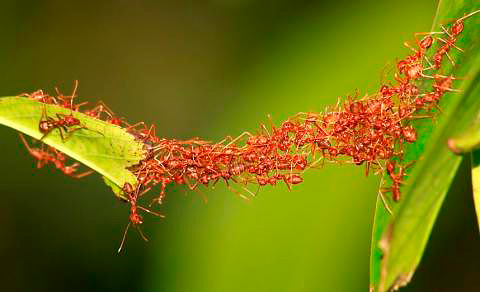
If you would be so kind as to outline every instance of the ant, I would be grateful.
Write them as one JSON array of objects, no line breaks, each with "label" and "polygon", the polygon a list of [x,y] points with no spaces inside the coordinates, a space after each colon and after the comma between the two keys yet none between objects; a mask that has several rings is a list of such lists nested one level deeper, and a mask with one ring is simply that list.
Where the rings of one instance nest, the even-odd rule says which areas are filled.
[{"label": "ant", "polygon": [[[152,124],[149,128],[145,122],[139,122],[135,124],[128,126],[127,131],[133,134],[137,139],[141,140],[145,143],[148,141],[154,143],[160,143],[161,141],[156,135],[156,126]],[[139,130],[135,128],[140,127],[138,126],[143,126],[143,129]]]},{"label": "ant", "polygon": [[80,107],[85,105],[89,103],[87,102],[83,102],[78,104],[74,106],[73,103],[74,98],[77,97],[76,93],[78,88],[78,84],[79,84],[78,80],[74,80],[74,87],[71,95],[67,96],[60,92],[59,87],[55,87],[56,94],[57,92],[57,96],[56,98],[60,100],[62,102],[61,105],[62,107],[76,111],[79,111]]},{"label": "ant", "polygon": [[27,93],[23,93],[17,96],[21,97],[25,97],[32,100],[37,101],[44,103],[51,104],[57,104],[57,102],[55,98],[44,93],[43,90],[38,90],[30,94]]},{"label": "ant", "polygon": [[456,40],[457,41],[456,37],[463,32],[464,26],[464,20],[472,16],[480,11],[480,10],[477,10],[460,18],[456,20],[450,29],[450,32],[442,26],[442,30],[446,33],[448,37],[446,40],[439,38],[439,40],[445,44],[439,48],[433,57],[434,61],[434,69],[439,69],[441,65],[443,57],[445,54],[454,66],[455,64],[451,58],[448,53],[448,52],[452,46],[462,52],[464,51],[455,45]]},{"label": "ant", "polygon": [[98,101],[97,106],[92,109],[85,111],[84,114],[98,119],[102,119],[102,115],[103,113],[107,115],[108,116],[106,120],[107,122],[115,125],[120,126],[123,124],[129,125],[124,121],[120,118],[117,118],[113,112],[103,101]]},{"label": "ant", "polygon": [[[64,133],[69,133],[70,135],[75,131],[82,129],[87,129],[87,127],[81,125],[79,119],[75,118],[72,113],[67,115],[56,113],[57,119],[51,117],[47,117],[46,108],[44,105],[42,113],[42,116],[39,123],[39,131],[44,135],[40,138],[41,142],[51,131],[55,129],[59,129],[59,133],[64,143],[70,136],[66,137],[65,138]],[[71,130],[68,128],[78,126],[80,126]]]},{"label": "ant", "polygon": [[32,148],[28,143],[23,135],[19,134],[20,137],[23,143],[30,155],[37,159],[37,168],[41,168],[45,165],[49,163],[54,164],[56,168],[63,172],[66,175],[75,178],[79,179],[83,177],[87,176],[93,173],[95,171],[90,170],[80,173],[75,174],[80,163],[77,162],[69,166],[65,166],[65,162],[66,158],[64,154],[57,150],[51,147],[48,148],[54,152],[53,154],[47,151],[43,150],[43,144],[42,149],[38,148]]},{"label": "ant", "polygon": [[45,165],[52,161],[53,157],[51,154],[44,150],[39,148],[32,148],[28,143],[25,138],[22,134],[19,134],[20,137],[29,154],[37,160],[37,168],[41,168]]},{"label": "ant", "polygon": [[400,166],[397,173],[395,173],[395,161],[389,161],[386,165],[387,171],[392,181],[392,185],[390,189],[392,193],[392,199],[396,202],[397,202],[401,199],[400,187],[403,183],[403,179],[406,174],[405,172],[407,168],[409,168],[414,162],[414,161],[405,166]]},{"label": "ant", "polygon": [[117,252],[120,253],[124,245],[127,233],[130,225],[133,225],[139,232],[141,236],[144,241],[148,241],[148,239],[141,230],[139,225],[143,223],[143,219],[141,215],[137,213],[139,208],[144,211],[164,219],[165,216],[147,209],[137,204],[137,200],[139,196],[140,186],[141,188],[142,184],[138,183],[135,189],[130,183],[126,182],[122,189],[123,193],[128,197],[128,201],[130,204],[130,210],[129,223],[125,229],[121,244]]}]

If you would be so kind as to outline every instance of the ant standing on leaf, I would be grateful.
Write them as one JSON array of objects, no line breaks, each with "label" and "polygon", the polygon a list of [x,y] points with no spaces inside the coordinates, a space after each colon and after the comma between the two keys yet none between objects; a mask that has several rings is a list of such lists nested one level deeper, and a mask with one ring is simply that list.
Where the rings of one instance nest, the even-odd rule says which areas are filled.
[{"label": "ant standing on leaf", "polygon": [[103,120],[102,115],[106,113],[107,117],[105,121],[114,125],[121,126],[124,124],[127,126],[129,126],[122,118],[118,118],[114,113],[103,101],[99,101],[96,106],[92,109],[84,111],[84,114],[88,115],[88,116]]},{"label": "ant standing on leaf", "polygon": [[[58,129],[63,142],[65,142],[68,137],[64,137],[64,133],[72,133],[80,129],[86,129],[86,127],[82,126],[79,120],[73,116],[72,112],[68,115],[56,113],[57,119],[52,118],[47,116],[46,106],[44,104],[42,111],[42,116],[39,123],[39,130],[43,135],[40,140],[43,140],[53,129]],[[61,94],[57,87],[56,89],[58,96],[56,97],[63,102],[62,106],[69,109],[73,111],[78,111],[79,107],[85,103],[73,106],[73,101],[76,96],[76,93],[78,85],[78,81],[75,81],[74,89],[71,96],[65,96]],[[81,126],[71,130],[68,129],[74,126]]]},{"label": "ant standing on leaf", "polygon": [[[87,127],[82,125],[79,119],[73,116],[73,111],[78,111],[81,106],[86,104],[89,102],[85,102],[74,105],[73,101],[76,96],[76,92],[78,87],[78,80],[75,81],[74,89],[71,96],[64,96],[56,87],[57,94],[58,94],[57,98],[62,102],[62,107],[66,108],[71,110],[71,113],[68,115],[57,113],[56,115],[57,119],[48,116],[47,114],[46,105],[43,106],[42,112],[42,116],[39,123],[39,129],[43,136],[39,139],[42,140],[54,129],[58,129],[63,142],[65,142],[71,135],[74,132],[81,129],[88,129]],[[64,134],[68,134],[67,138]],[[103,135],[102,133],[97,131],[99,133]],[[54,98],[54,99],[56,103],[56,99]],[[69,129],[73,127],[76,128]]]},{"label": "ant standing on leaf", "polygon": [[79,111],[81,106],[88,104],[88,102],[84,102],[74,105],[73,102],[74,98],[78,96],[76,94],[78,87],[78,80],[74,80],[74,88],[71,95],[67,96],[60,92],[60,91],[57,86],[56,88],[55,86],[55,90],[57,94],[55,101],[57,99],[61,101],[61,106],[65,108],[70,109],[74,111]]},{"label": "ant standing on leaf", "polygon": [[386,192],[391,191],[392,193],[392,198],[394,202],[398,202],[400,200],[401,196],[400,187],[403,183],[403,179],[406,175],[406,169],[413,165],[414,161],[404,166],[399,166],[398,168],[398,172],[395,172],[396,167],[395,162],[394,160],[387,162],[386,166],[387,172],[390,177],[392,181],[392,185],[389,189],[385,189],[382,191]]},{"label": "ant standing on leaf", "polygon": [[[61,137],[63,142],[64,142],[69,138],[72,133],[78,130],[83,129],[87,129],[87,127],[81,125],[79,119],[75,118],[72,113],[69,115],[67,115],[56,113],[57,119],[47,116],[45,104],[42,111],[42,116],[39,123],[39,129],[43,136],[39,139],[42,140],[54,129],[59,129],[59,133]],[[73,129],[68,129],[75,126],[80,126]],[[69,134],[69,136],[65,137],[64,134]]]},{"label": "ant standing on leaf", "polygon": [[32,100],[37,101],[44,103],[51,104],[57,104],[57,102],[55,98],[44,93],[43,90],[38,90],[30,94],[27,93],[23,93],[17,96],[21,97],[25,97]]}]

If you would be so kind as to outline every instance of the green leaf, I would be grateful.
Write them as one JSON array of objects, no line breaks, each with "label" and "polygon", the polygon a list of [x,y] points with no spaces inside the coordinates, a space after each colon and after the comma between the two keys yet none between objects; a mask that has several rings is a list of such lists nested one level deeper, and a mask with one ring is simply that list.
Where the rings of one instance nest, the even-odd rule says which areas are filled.
[{"label": "green leaf", "polygon": [[480,150],[476,150],[471,153],[472,176],[473,194],[473,195],[475,206],[477,217],[477,222],[479,225],[479,229],[480,227]]},{"label": "green leaf", "polygon": [[104,176],[107,185],[111,186],[115,194],[124,199],[123,194],[119,191],[126,181],[136,185],[136,177],[127,168],[140,162],[144,157],[143,143],[136,141],[132,135],[122,128],[78,112],[72,112],[68,109],[54,105],[48,105],[22,97],[2,97],[0,101],[0,123],[39,140],[43,135],[39,130],[39,122],[42,117],[42,112],[45,110],[47,116],[56,118],[56,114],[68,115],[73,114],[85,128],[71,132],[66,139],[62,140],[59,129],[52,130],[42,141],[89,167]]},{"label": "green leaf", "polygon": [[[465,131],[475,118],[480,109],[480,13],[465,20],[465,31],[459,36],[457,44],[465,53],[452,49],[450,54],[455,62],[456,66],[447,66],[442,73],[464,78],[455,81],[453,87],[461,90],[461,93],[450,93],[443,96],[440,105],[442,112],[436,115],[434,120],[426,119],[416,121],[415,126],[418,131],[418,138],[416,143],[405,145],[405,162],[416,161],[412,168],[408,169],[405,184],[402,188],[402,200],[398,203],[393,203],[393,215],[388,214],[378,198],[372,237],[370,272],[370,286],[372,291],[386,291],[406,285],[410,280],[419,263],[440,208],[462,158],[453,154],[446,145],[449,138]],[[432,31],[441,31],[440,25],[448,23],[480,8],[480,2],[474,1],[448,0],[450,1],[440,1]],[[430,88],[430,84],[423,84],[423,89]]]},{"label": "green leaf", "polygon": [[480,119],[476,119],[468,129],[464,132],[448,140],[448,145],[450,149],[454,152],[458,154],[467,153],[476,149],[480,148]]}]

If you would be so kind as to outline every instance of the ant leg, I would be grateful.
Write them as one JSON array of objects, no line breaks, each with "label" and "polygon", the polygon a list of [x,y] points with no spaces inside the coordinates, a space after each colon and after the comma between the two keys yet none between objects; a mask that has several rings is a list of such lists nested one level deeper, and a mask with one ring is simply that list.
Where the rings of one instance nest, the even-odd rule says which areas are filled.
[{"label": "ant leg", "polygon": [[[59,87],[55,87],[55,90],[57,94],[57,96],[63,103],[62,105],[63,107],[73,109],[73,101],[76,96],[76,92],[78,87],[78,80],[75,80],[74,83],[74,87],[71,95],[69,96],[64,95],[58,88]],[[68,107],[67,103],[69,100],[70,105]]]},{"label": "ant leg", "polygon": [[[49,134],[50,134],[50,132],[54,129],[50,129],[50,130],[43,134],[41,138],[40,137],[39,141],[43,141],[44,138]],[[60,134],[61,135],[62,137],[62,134]],[[62,139],[63,141],[63,136]],[[61,133],[61,131],[59,132]]]},{"label": "ant leg", "polygon": [[[287,179],[285,175],[284,174],[282,178],[283,180],[287,186],[287,187],[289,191],[293,190],[291,188],[291,186]],[[259,187],[260,189],[260,186]],[[257,191],[258,193],[258,190]]]},{"label": "ant leg", "polygon": [[457,46],[452,42],[448,42],[448,41],[441,38],[438,38],[438,40],[442,42],[450,45],[454,48],[458,50],[463,53],[464,53],[464,50],[461,48]]},{"label": "ant leg", "polygon": [[113,111],[102,101],[99,101],[98,104],[102,106],[102,112],[106,113],[109,117],[109,119],[110,120],[106,121],[116,125],[121,126],[122,124],[128,127],[129,126],[131,126],[128,123],[121,118],[117,118]]},{"label": "ant leg", "polygon": [[450,62],[451,62],[452,66],[455,66],[456,65],[453,59],[452,58],[448,53],[449,52],[445,52],[446,55]]},{"label": "ant leg", "polygon": [[[152,189],[152,186],[151,186],[147,188],[142,191],[138,196],[139,197],[143,196],[145,194]],[[149,206],[151,206],[150,204]]]},{"label": "ant leg", "polygon": [[384,182],[384,178],[382,176],[379,187],[378,196],[380,196],[380,197],[385,208],[390,215],[393,215],[393,213],[387,202],[387,200],[384,195],[384,189],[383,191],[382,186]]},{"label": "ant leg", "polygon": [[65,126],[61,126],[63,127],[56,128],[59,130],[59,134],[63,143],[64,143],[71,137],[69,136],[65,137],[64,132],[65,130],[65,133],[68,133],[68,128]]},{"label": "ant leg", "polygon": [[365,176],[366,174],[367,178],[369,173],[370,167],[371,162],[370,161],[366,161],[366,165],[364,166],[366,166],[365,169],[366,169]]},{"label": "ant leg", "polygon": [[272,120],[272,117],[269,113],[267,116],[269,120],[270,126],[271,124],[272,132],[272,133],[276,133],[275,132],[276,129]]},{"label": "ant leg", "polygon": [[19,133],[19,135],[24,145],[27,149],[27,150],[33,157],[34,151],[28,143],[25,138],[23,134]]},{"label": "ant leg", "polygon": [[248,202],[251,200],[245,196],[240,192],[236,190],[232,187],[230,185],[226,179],[225,181],[226,185],[229,190],[236,194],[242,199]]},{"label": "ant leg", "polygon": [[76,97],[76,95],[78,88],[79,82],[78,80],[74,80],[74,86],[71,97],[74,98],[72,97]]},{"label": "ant leg", "polygon": [[100,104],[97,103],[97,105],[95,107],[88,111],[92,117],[99,119],[101,118],[101,115],[104,111],[104,106]]},{"label": "ant leg", "polygon": [[197,189],[199,182],[197,181],[193,186],[191,183],[188,178],[189,177],[184,176],[185,184],[189,189],[198,193],[202,198],[205,203],[209,202],[208,201],[208,198],[204,193]]},{"label": "ant leg", "polygon": [[80,107],[90,104],[89,103],[88,101],[84,101],[86,102],[82,102],[78,104],[76,104],[73,110],[76,111],[80,111]]},{"label": "ant leg", "polygon": [[384,191],[383,193],[381,189],[380,191],[379,189],[378,194],[380,197],[385,208],[390,215],[393,215],[393,213],[391,209],[388,204],[384,195]]},{"label": "ant leg", "polygon": [[418,36],[424,35],[429,36],[436,34],[443,34],[446,32],[416,32],[418,33],[414,33],[414,36],[417,43],[419,43],[418,38]]},{"label": "ant leg", "polygon": [[42,157],[39,157],[37,163],[37,168],[41,168],[47,164],[48,164],[49,161],[43,157],[44,156],[46,152],[44,149],[45,144],[43,143],[42,143],[40,151],[39,156],[42,156]]},{"label": "ant leg", "polygon": [[[449,38],[453,39],[453,37],[443,25],[440,26],[444,33],[446,33]],[[439,39],[440,41],[440,38]]]},{"label": "ant leg", "polygon": [[402,168],[405,170],[409,168],[413,166],[416,161],[415,160],[410,162]]},{"label": "ant leg", "polygon": [[456,21],[457,23],[466,19],[467,18],[468,18],[474,15],[475,14],[480,12],[480,8],[479,10],[474,11],[464,16],[457,20]]},{"label": "ant leg", "polygon": [[254,193],[251,191],[246,187],[242,186],[243,189],[249,193],[252,197],[256,197],[256,193]]},{"label": "ant leg", "polygon": [[127,131],[134,130],[139,126],[143,125],[145,131],[146,127],[147,129],[146,123],[142,121],[143,122],[139,122],[129,126],[129,127],[126,128]]},{"label": "ant leg", "polygon": [[149,240],[145,235],[141,229],[140,226],[135,226],[141,236],[144,241],[148,242]]},{"label": "ant leg", "polygon": [[69,175],[70,176],[74,178],[79,179],[92,174],[93,172],[94,174],[94,170],[89,170],[87,171],[86,171],[82,173]]},{"label": "ant leg", "polygon": [[161,214],[158,213],[150,210],[144,207],[140,206],[137,205],[137,208],[142,210],[148,213],[156,216],[161,218],[165,218],[165,215]]},{"label": "ant leg", "polygon": [[271,136],[268,130],[265,125],[266,124],[261,124],[261,128],[265,131],[268,137],[270,138]]},{"label": "ant leg", "polygon": [[101,111],[109,115],[111,119],[112,118],[115,116],[115,115],[111,109],[102,101],[99,101],[97,106],[98,107],[102,110]]},{"label": "ant leg", "polygon": [[19,135],[25,147],[31,156],[38,160],[37,161],[36,167],[38,168],[42,168],[43,167],[45,162],[43,158],[42,157],[41,153],[45,153],[44,152],[42,149],[40,153],[39,150],[35,150],[32,148],[31,147],[26,140],[23,134],[19,133]]},{"label": "ant leg", "polygon": [[40,122],[43,121],[48,120],[48,118],[47,109],[45,104],[43,104],[42,109],[42,115],[40,121]]},{"label": "ant leg", "polygon": [[253,135],[251,133],[247,132],[243,132],[243,133],[238,136],[238,137],[234,139],[230,142],[224,146],[222,150],[226,148],[231,145],[237,141],[241,139],[245,136],[252,137]]},{"label": "ant leg", "polygon": [[411,50],[416,53],[419,52],[409,44],[406,42],[405,41],[403,45],[407,48]]},{"label": "ant leg", "polygon": [[73,100],[76,96],[76,94],[78,87],[79,82],[80,81],[76,80],[74,82],[74,87],[72,93],[72,95],[70,97],[70,109],[73,109]]}]

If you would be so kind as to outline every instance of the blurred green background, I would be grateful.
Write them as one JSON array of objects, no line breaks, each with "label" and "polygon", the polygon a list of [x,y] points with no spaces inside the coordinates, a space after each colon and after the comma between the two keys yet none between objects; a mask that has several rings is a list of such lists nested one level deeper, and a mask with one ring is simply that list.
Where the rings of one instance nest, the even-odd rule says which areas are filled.
[{"label": "blurred green background", "polygon": [[[255,132],[271,113],[276,124],[300,111],[318,111],[358,88],[361,94],[379,89],[384,66],[406,55],[403,41],[412,40],[414,32],[429,31],[436,8],[436,1],[263,1],[241,0],[191,1],[34,1],[2,0],[0,6],[0,96],[13,95],[42,88],[52,93],[56,84],[69,93],[74,79],[80,80],[80,95],[83,100],[103,100],[122,116],[133,122],[141,120],[158,125],[158,135],[181,139],[196,136],[215,141],[247,131]],[[128,217],[128,206],[119,202],[96,174],[80,181],[67,178],[52,169],[35,170],[33,160],[21,144],[15,132],[0,126],[2,153],[0,220],[0,282],[3,291],[358,291],[368,291],[369,244],[379,177],[364,177],[364,169],[347,165],[333,165],[307,173],[305,182],[290,192],[283,185],[263,188],[257,197],[247,204],[220,184],[214,189],[202,190],[210,198],[206,205],[198,193],[170,187],[166,203],[161,209],[167,219],[145,216],[144,232],[152,239],[145,244],[135,230],[130,230],[124,253],[116,254]],[[480,248],[471,197],[469,173],[463,170],[457,177],[443,208],[423,260],[407,291],[478,291]]]}]

